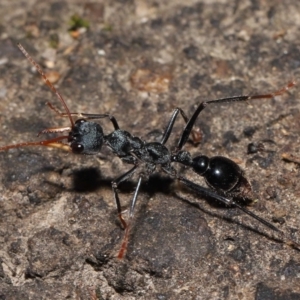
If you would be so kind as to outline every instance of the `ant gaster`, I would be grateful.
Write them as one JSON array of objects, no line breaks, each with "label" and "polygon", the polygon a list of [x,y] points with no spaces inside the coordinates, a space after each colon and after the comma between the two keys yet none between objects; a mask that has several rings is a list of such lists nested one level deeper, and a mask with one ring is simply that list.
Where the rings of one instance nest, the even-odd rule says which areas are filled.
[{"label": "ant gaster", "polygon": [[[68,108],[62,96],[50,82],[40,67],[20,44],[17,44],[20,50],[41,75],[47,85],[56,95],[64,107],[65,112],[61,113],[50,103],[46,104],[59,115],[69,118],[70,126],[64,127],[47,128],[39,134],[69,132],[69,134],[46,140],[22,143],[1,147],[0,151],[27,146],[38,146],[55,147],[71,151],[77,154],[96,154],[100,152],[103,144],[109,147],[115,155],[119,157],[123,162],[133,165],[131,169],[112,182],[112,188],[117,208],[119,218],[126,232],[117,258],[123,258],[126,252],[130,228],[139,191],[143,177],[152,174],[158,167],[170,176],[176,179],[201,196],[212,198],[228,206],[237,208],[279,234],[282,241],[294,247],[300,248],[299,244],[286,237],[284,233],[272,224],[253,213],[237,202],[246,200],[251,190],[251,186],[240,167],[230,159],[221,156],[209,157],[202,155],[193,158],[189,152],[182,150],[192,132],[194,124],[199,114],[208,104],[246,101],[255,99],[272,98],[282,94],[295,85],[294,81],[289,83],[283,88],[272,93],[249,96],[237,96],[201,102],[190,119],[179,107],[174,110],[160,142],[152,142],[148,143],[126,131],[121,130],[114,116],[106,114],[71,113]],[[135,173],[141,165],[145,166],[145,171],[139,173],[138,183],[131,201],[127,221],[123,217],[122,208],[117,189],[120,183],[130,178]],[[172,131],[174,124],[179,113],[187,123],[179,139],[177,146],[174,151],[170,151],[165,145]],[[198,185],[180,175],[174,167],[173,163],[183,164],[204,178],[209,188]],[[109,134],[105,135],[101,126],[91,120],[108,118],[114,127],[114,131]],[[79,118],[74,122],[73,117]],[[65,139],[68,143],[62,143]]]}]

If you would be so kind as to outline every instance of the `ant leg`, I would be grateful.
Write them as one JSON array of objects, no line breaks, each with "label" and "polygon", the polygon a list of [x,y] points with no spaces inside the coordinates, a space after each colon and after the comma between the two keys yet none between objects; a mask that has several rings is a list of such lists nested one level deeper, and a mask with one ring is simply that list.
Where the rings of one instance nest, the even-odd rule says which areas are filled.
[{"label": "ant leg", "polygon": [[285,233],[264,219],[260,217],[255,214],[231,199],[229,199],[221,195],[220,195],[209,189],[196,184],[192,182],[181,176],[178,176],[177,179],[199,195],[203,195],[203,196],[212,198],[226,205],[230,206],[235,207],[242,211],[246,214],[257,220],[259,222],[267,227],[280,234],[280,237],[284,243],[288,245],[297,249],[300,249],[300,244],[293,240],[287,237]]},{"label": "ant leg", "polygon": [[109,118],[109,119],[113,125],[115,130],[119,130],[119,126],[114,116],[109,114],[97,114],[79,113],[72,113],[66,114],[68,113],[63,113],[60,111],[54,106],[49,102],[47,102],[48,107],[60,116],[63,117],[68,117],[69,115],[71,116],[93,120],[105,118]]},{"label": "ant leg", "polygon": [[[49,102],[47,102],[48,107],[52,110],[56,112],[59,116],[64,117],[73,117],[73,116],[81,118],[90,119],[94,119],[109,118],[109,119],[113,125],[115,130],[119,130],[119,126],[114,116],[109,114],[96,114],[76,113],[63,113],[60,111],[54,106]],[[38,136],[42,134],[53,133],[58,133],[66,131],[69,131],[73,128],[68,126],[69,127],[59,127],[47,128],[39,132],[37,135]]]},{"label": "ant leg", "polygon": [[136,187],[134,195],[131,201],[129,213],[129,218],[127,223],[127,227],[125,229],[125,233],[122,244],[117,257],[120,259],[122,259],[123,258],[125,253],[126,253],[128,243],[130,227],[131,225],[131,221],[133,217],[134,208],[136,203],[137,198],[141,184],[142,180],[142,177],[140,176]]},{"label": "ant leg", "polygon": [[266,94],[262,94],[250,96],[251,95],[245,96],[237,96],[206,101],[200,103],[190,119],[188,121],[179,140],[176,150],[177,151],[181,150],[182,148],[186,143],[188,139],[193,127],[196,120],[201,111],[209,104],[214,103],[222,103],[237,102],[246,101],[254,99],[256,99],[273,98],[282,94],[295,85],[296,83],[297,82],[293,81],[289,83],[284,87],[272,93]]},{"label": "ant leg", "polygon": [[[165,130],[162,138],[160,142],[160,143],[164,145],[168,140],[173,128],[175,122],[179,112],[180,112],[181,115],[185,122],[186,124],[189,120],[188,118],[182,109],[177,107],[178,108],[175,108],[169,121],[167,126]],[[194,139],[196,140],[196,133]],[[193,135],[193,132],[192,133]]]},{"label": "ant leg", "polygon": [[185,115],[181,109],[179,108],[175,108],[173,112],[167,126],[165,130],[162,138],[160,142],[160,143],[164,145],[167,141],[171,133],[175,122],[179,112],[181,111],[184,115]]},{"label": "ant leg", "polygon": [[142,178],[140,175],[138,182],[135,192],[133,199],[131,200],[129,214],[129,219],[132,219],[133,215],[136,202],[138,193],[141,185],[142,179]]},{"label": "ant leg", "polygon": [[[113,116],[109,114],[98,114],[100,115],[95,114],[75,113],[70,113],[70,116],[74,116],[81,117],[87,119],[94,119],[109,118],[109,119],[113,125],[115,130],[119,130],[119,126],[114,116]],[[42,134],[53,133],[58,133],[66,131],[69,131],[73,128],[69,127],[55,127],[51,128],[47,128],[39,132],[37,135],[38,136]],[[67,116],[66,114],[62,113],[61,116]]]},{"label": "ant leg", "polygon": [[[82,113],[78,113],[77,115],[78,117],[82,117],[86,119],[93,120],[105,118],[108,118],[110,120],[114,127],[114,131],[115,130],[121,129],[120,128],[114,116],[109,114],[94,114]],[[73,115],[75,116],[75,114],[70,114]]]},{"label": "ant leg", "polygon": [[124,258],[123,257],[126,252],[128,243],[130,227],[132,218],[133,218],[134,210],[142,180],[142,177],[140,176],[136,187],[135,192],[130,204],[129,212],[129,216],[127,222],[124,219],[122,215],[122,210],[119,196],[118,195],[117,188],[120,183],[126,180],[132,176],[135,172],[137,167],[137,165],[131,169],[116,180],[112,182],[112,187],[116,204],[117,206],[118,216],[125,230],[125,232],[122,244],[119,252],[117,257],[120,259]]},{"label": "ant leg", "polygon": [[[119,177],[111,183],[115,201],[116,203],[117,208],[118,216],[123,227],[125,229],[127,228],[127,224],[122,215],[122,211],[120,199],[117,191],[117,187],[118,187],[120,183],[126,180],[132,176],[135,172],[137,168],[137,165],[135,165],[135,166],[124,174]],[[133,203],[131,203],[130,212],[133,213],[135,202]]]}]

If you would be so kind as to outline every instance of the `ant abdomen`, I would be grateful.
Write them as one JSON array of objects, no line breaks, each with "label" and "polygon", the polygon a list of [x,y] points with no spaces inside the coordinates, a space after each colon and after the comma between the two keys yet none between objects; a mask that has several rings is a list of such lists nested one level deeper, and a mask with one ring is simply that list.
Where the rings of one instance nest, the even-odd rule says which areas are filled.
[{"label": "ant abdomen", "polygon": [[209,158],[206,156],[202,155],[194,158],[193,159],[192,167],[194,172],[204,177],[208,185],[213,188],[225,192],[229,192],[235,189],[237,186],[243,173],[241,169],[236,163],[229,159],[225,157],[220,156],[216,156]]},{"label": "ant abdomen", "polygon": [[202,155],[192,158],[192,165],[193,171],[199,175],[204,177],[207,185],[221,193],[234,196],[238,196],[240,198],[248,198],[247,194],[248,195],[252,190],[251,186],[247,179],[243,176],[243,172],[241,168],[233,161],[225,157],[221,156],[215,156],[210,158],[206,156]]},{"label": "ant abdomen", "polygon": [[172,156],[172,161],[178,162],[192,168],[194,172],[204,178],[208,186],[217,191],[223,194],[229,195],[235,197],[244,198],[248,198],[251,191],[251,186],[247,179],[243,176],[243,172],[241,168],[233,161],[225,157],[219,156],[215,156],[210,158],[204,155],[197,156],[192,158],[189,152],[185,151],[180,151]]},{"label": "ant abdomen", "polygon": [[225,157],[221,156],[216,156],[209,158],[203,155],[193,158],[192,167],[194,172],[204,177],[206,182],[208,186],[222,194],[247,202],[251,199],[252,195],[252,188],[248,180],[244,177],[242,169],[233,161]]}]

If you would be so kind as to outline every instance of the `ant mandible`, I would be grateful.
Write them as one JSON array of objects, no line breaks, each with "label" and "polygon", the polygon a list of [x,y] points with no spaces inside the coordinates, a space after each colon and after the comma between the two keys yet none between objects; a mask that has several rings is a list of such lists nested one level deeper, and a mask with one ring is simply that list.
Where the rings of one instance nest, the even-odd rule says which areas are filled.
[{"label": "ant mandible", "polygon": [[[130,170],[120,176],[111,183],[119,219],[126,232],[117,258],[123,258],[126,252],[130,229],[134,213],[135,206],[143,177],[148,176],[154,172],[158,165],[163,172],[176,179],[201,196],[212,198],[228,206],[237,208],[279,234],[283,242],[294,247],[300,248],[299,244],[287,237],[285,233],[267,221],[247,209],[236,201],[245,202],[251,189],[251,185],[245,177],[240,167],[233,161],[225,157],[217,156],[209,158],[203,155],[197,156],[193,158],[189,152],[182,149],[187,142],[199,113],[208,105],[215,103],[238,102],[266,98],[272,98],[282,94],[295,85],[294,81],[290,82],[283,88],[272,93],[249,96],[237,96],[201,102],[191,117],[187,117],[181,108],[175,108],[160,142],[152,142],[148,143],[126,131],[121,130],[114,116],[109,114],[71,113],[62,96],[50,82],[38,64],[34,61],[21,44],[18,44],[19,49],[40,74],[49,88],[54,92],[64,108],[64,113],[59,112],[49,101],[47,105],[58,114],[69,119],[71,126],[48,128],[40,132],[40,134],[69,132],[65,135],[54,138],[40,141],[19,143],[0,147],[0,151],[27,146],[39,146],[54,147],[70,151],[76,154],[87,154],[91,155],[99,153],[104,143],[109,149],[124,162],[133,166]],[[139,173],[137,185],[129,207],[128,220],[124,219],[120,200],[117,189],[120,183],[128,179],[135,174],[140,166],[145,166],[144,170]],[[185,127],[179,139],[177,146],[174,151],[170,151],[165,145],[168,140],[177,117],[179,112],[186,123]],[[209,188],[198,185],[180,175],[173,166],[173,162],[185,165],[204,178]],[[105,135],[101,126],[91,120],[108,118],[114,127],[114,131]],[[79,118],[74,122],[73,117]],[[68,143],[63,143],[64,139]]]}]

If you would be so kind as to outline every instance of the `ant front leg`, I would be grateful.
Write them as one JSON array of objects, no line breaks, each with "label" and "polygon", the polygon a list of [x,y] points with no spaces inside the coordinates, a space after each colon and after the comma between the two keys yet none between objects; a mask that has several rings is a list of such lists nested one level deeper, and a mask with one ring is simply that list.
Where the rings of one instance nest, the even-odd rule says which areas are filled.
[{"label": "ant front leg", "polygon": [[[120,200],[117,189],[120,183],[130,178],[135,172],[137,168],[137,165],[134,166],[134,167],[124,174],[119,177],[111,183],[115,201],[117,208],[118,216],[122,225],[125,230],[128,226],[122,215],[122,209]],[[136,202],[132,203],[131,202],[130,213],[133,214],[133,211],[135,203]]]},{"label": "ant front leg", "polygon": [[115,117],[113,115],[107,114],[97,114],[79,113],[71,113],[72,116],[75,116],[86,119],[87,120],[95,120],[99,119],[108,118],[113,125],[115,131],[116,130],[120,129],[120,128],[117,122]]},{"label": "ant front leg", "polygon": [[142,180],[142,177],[140,176],[136,187],[134,195],[131,201],[129,212],[129,216],[126,228],[125,229],[125,233],[122,244],[117,257],[119,258],[117,259],[122,259],[124,256],[126,252],[128,243],[130,229],[134,211],[135,206],[137,199]]},{"label": "ant front leg", "polygon": [[129,220],[125,221],[122,215],[122,209],[117,189],[120,183],[126,180],[132,176],[135,172],[138,166],[139,165],[135,165],[134,167],[114,181],[112,183],[112,187],[118,213],[118,216],[122,225],[125,230],[125,233],[123,239],[122,244],[117,257],[121,260],[123,258],[126,252],[128,243],[129,235],[132,219],[134,214],[134,210],[136,203],[138,195],[142,180],[142,177],[140,176],[136,187],[134,195],[131,201],[129,210],[128,219]]},{"label": "ant front leg", "polygon": [[[99,119],[108,118],[111,122],[113,124],[114,130],[116,130],[120,129],[116,119],[113,115],[107,114],[98,114],[78,113],[63,113],[54,106],[49,102],[47,102],[48,107],[60,116],[63,117],[70,117],[68,116],[74,117],[83,118],[86,120],[95,120]],[[67,127],[63,128],[48,128],[41,131],[38,135],[46,133],[55,133],[70,130],[71,127]]]}]

